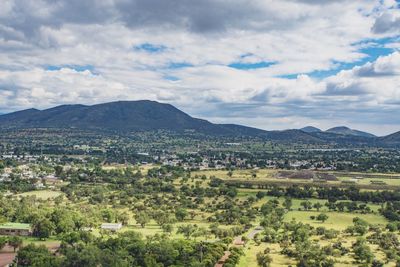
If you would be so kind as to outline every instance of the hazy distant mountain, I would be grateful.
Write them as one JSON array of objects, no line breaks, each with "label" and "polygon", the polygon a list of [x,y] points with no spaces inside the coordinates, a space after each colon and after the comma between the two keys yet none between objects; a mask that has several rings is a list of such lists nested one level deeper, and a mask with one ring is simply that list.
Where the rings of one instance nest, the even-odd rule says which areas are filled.
[{"label": "hazy distant mountain", "polygon": [[338,127],[331,128],[327,130],[326,131],[326,132],[338,134],[347,135],[351,135],[365,137],[376,137],[375,135],[365,132],[357,130],[354,130],[344,126],[340,126]]},{"label": "hazy distant mountain", "polygon": [[387,136],[382,137],[380,138],[383,142],[388,143],[400,143],[400,131],[395,133],[394,133]]},{"label": "hazy distant mountain", "polygon": [[89,106],[81,105],[64,105],[40,111],[32,109],[16,112],[0,116],[1,127],[40,128],[72,128],[115,131],[119,132],[138,131],[158,130],[162,129],[174,131],[194,130],[200,132],[212,134],[229,134],[227,128],[213,124],[205,120],[193,118],[169,104],[163,104],[152,101],[120,101]]},{"label": "hazy distant mountain", "polygon": [[100,104],[91,106],[79,105],[64,105],[44,110],[29,109],[8,114],[0,115],[0,128],[72,128],[102,131],[122,132],[164,130],[179,132],[190,131],[208,135],[238,135],[259,136],[267,134],[266,131],[254,128],[237,125],[232,125],[228,124],[224,125],[214,124],[205,120],[194,118],[176,108],[169,104],[164,104],[153,101],[142,100],[144,101],[123,101]]},{"label": "hazy distant mountain", "polygon": [[300,130],[307,133],[321,132],[322,131],[318,128],[312,126],[309,126],[305,127],[300,129]]},{"label": "hazy distant mountain", "polygon": [[325,131],[309,126],[299,130],[269,131],[233,124],[214,124],[206,120],[194,118],[169,104],[164,104],[153,101],[141,100],[143,101],[120,101],[89,106],[83,105],[64,105],[44,110],[31,109],[0,115],[0,129],[45,128],[61,128],[89,130],[100,132],[126,133],[140,131],[166,130],[179,133],[195,133],[210,136],[240,136],[255,137],[273,141],[296,143],[353,145],[372,146],[400,144],[400,132],[386,137],[378,138],[371,134],[343,127],[336,127]]}]

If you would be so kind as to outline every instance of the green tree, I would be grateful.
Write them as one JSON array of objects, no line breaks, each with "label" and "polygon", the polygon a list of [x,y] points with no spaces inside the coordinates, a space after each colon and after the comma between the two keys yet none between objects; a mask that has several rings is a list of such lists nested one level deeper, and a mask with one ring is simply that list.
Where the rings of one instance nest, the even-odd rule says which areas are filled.
[{"label": "green tree", "polygon": [[272,258],[266,253],[260,252],[256,254],[257,262],[258,266],[263,267],[267,267],[271,266],[272,260]]},{"label": "green tree", "polygon": [[176,219],[179,221],[184,221],[185,219],[188,215],[188,213],[186,209],[184,209],[180,208],[176,210],[175,215]]},{"label": "green tree", "polygon": [[163,231],[164,232],[170,234],[172,233],[174,228],[172,224],[165,224],[161,226],[161,227]]},{"label": "green tree", "polygon": [[50,252],[45,246],[35,246],[34,244],[30,244],[25,247],[19,250],[14,261],[17,266],[36,267],[54,267],[61,266],[61,261],[53,255]]},{"label": "green tree", "polygon": [[312,206],[312,203],[311,202],[307,200],[308,201],[303,201],[299,204],[302,206],[303,206],[304,210],[311,210]]},{"label": "green tree", "polygon": [[16,249],[17,249],[21,247],[23,243],[23,239],[21,237],[15,236],[13,236],[9,238],[8,243],[11,247],[13,247],[15,253]]},{"label": "green tree", "polygon": [[62,172],[63,174],[63,167],[59,165],[58,165],[54,167],[55,171],[55,175],[58,177],[61,176]]},{"label": "green tree", "polygon": [[317,202],[316,203],[315,202],[313,206],[319,213],[320,210],[323,206],[321,203]]},{"label": "green tree", "polygon": [[137,223],[141,225],[142,228],[144,228],[146,224],[150,222],[150,218],[148,214],[144,211],[139,211],[141,212],[136,213],[134,217]]},{"label": "green tree", "polygon": [[45,218],[40,220],[34,225],[34,229],[33,231],[35,236],[42,239],[49,238],[52,234],[55,229],[54,225],[49,219]]},{"label": "green tree", "polygon": [[358,217],[355,217],[353,220],[354,228],[354,232],[359,233],[357,234],[363,235],[367,233],[368,231],[369,226],[368,222]]},{"label": "green tree", "polygon": [[372,252],[370,248],[367,244],[365,239],[363,238],[359,238],[352,246],[355,257],[355,258],[358,262],[365,263],[370,263],[372,262],[374,258],[374,254]]},{"label": "green tree", "polygon": [[285,199],[283,205],[285,209],[289,210],[290,212],[292,205],[292,199],[288,197],[286,198]]},{"label": "green tree", "polygon": [[129,221],[129,214],[126,212],[124,212],[117,215],[117,220],[123,224],[124,225],[128,225]]},{"label": "green tree", "polygon": [[5,247],[8,242],[8,238],[6,237],[4,237],[0,236],[0,250],[1,250]]},{"label": "green tree", "polygon": [[169,213],[161,211],[158,211],[153,214],[153,216],[154,220],[158,223],[157,224],[161,226],[168,223],[172,223],[174,220],[170,217]]},{"label": "green tree", "polygon": [[330,217],[324,213],[322,213],[320,214],[316,217],[317,220],[322,222],[323,223]]},{"label": "green tree", "polygon": [[179,233],[184,235],[186,239],[190,239],[190,238],[197,230],[197,225],[187,224],[186,225],[182,225],[178,227],[178,229],[177,233],[179,234]]}]

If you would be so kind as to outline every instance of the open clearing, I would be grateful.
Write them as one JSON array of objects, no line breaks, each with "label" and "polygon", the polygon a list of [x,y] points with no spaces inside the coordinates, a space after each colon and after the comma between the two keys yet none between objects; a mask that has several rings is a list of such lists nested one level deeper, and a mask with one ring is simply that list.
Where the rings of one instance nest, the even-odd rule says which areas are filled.
[{"label": "open clearing", "polygon": [[388,222],[384,217],[374,214],[363,214],[340,212],[325,212],[329,217],[327,221],[323,223],[311,219],[310,216],[316,216],[322,212],[314,211],[289,211],[285,216],[285,221],[289,221],[293,218],[301,222],[309,224],[315,227],[319,227],[321,226],[338,230],[344,230],[349,226],[353,224],[353,218],[358,217],[366,221],[371,224],[378,224],[384,225]]},{"label": "open clearing", "polygon": [[57,196],[63,195],[63,193],[58,191],[43,190],[39,190],[37,191],[32,191],[19,194],[16,196],[24,196],[22,197],[31,196],[35,196],[38,198],[46,200],[52,198],[59,197]]}]

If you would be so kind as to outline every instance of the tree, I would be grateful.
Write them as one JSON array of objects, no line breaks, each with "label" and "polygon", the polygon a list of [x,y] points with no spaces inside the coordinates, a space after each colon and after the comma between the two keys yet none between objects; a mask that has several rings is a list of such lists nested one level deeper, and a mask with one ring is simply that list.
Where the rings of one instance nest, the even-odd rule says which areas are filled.
[{"label": "tree", "polygon": [[272,259],[264,250],[264,253],[261,252],[257,253],[257,260],[258,266],[263,267],[269,267],[271,265]]},{"label": "tree", "polygon": [[124,225],[128,225],[129,221],[129,214],[126,212],[124,212],[119,214],[118,213],[117,220],[120,222]]},{"label": "tree", "polygon": [[323,206],[321,203],[317,202],[312,206],[319,212],[320,210]]},{"label": "tree", "polygon": [[163,231],[164,232],[170,234],[171,234],[174,228],[172,224],[165,224],[161,226],[161,227]]},{"label": "tree", "polygon": [[354,228],[354,232],[359,233],[357,234],[363,235],[367,233],[368,231],[369,223],[364,220],[358,217],[355,217],[353,220]]},{"label": "tree", "polygon": [[61,176],[61,175],[63,171],[63,167],[59,165],[58,165],[54,167],[55,171],[55,175],[58,177]]},{"label": "tree", "polygon": [[80,233],[78,232],[69,232],[71,233],[67,233],[63,235],[62,234],[61,240],[65,243],[71,246],[72,246],[76,243],[78,243],[81,239]]},{"label": "tree", "polygon": [[285,198],[283,205],[285,208],[286,209],[290,211],[292,206],[292,199],[287,197],[288,198]]},{"label": "tree", "polygon": [[203,236],[205,239],[209,239],[210,234],[211,234],[210,230],[209,230],[204,227],[199,227],[195,233],[194,235],[195,237],[199,237]]},{"label": "tree", "polygon": [[374,254],[372,253],[370,248],[367,244],[365,239],[363,238],[359,238],[352,246],[355,257],[355,259],[359,262],[371,263],[372,262],[374,258]]},{"label": "tree", "polygon": [[64,196],[63,195],[61,195],[57,196],[54,200],[54,202],[58,207],[62,202],[63,204]]},{"label": "tree", "polygon": [[303,206],[304,210],[311,210],[312,206],[312,203],[311,202],[307,200],[308,201],[303,201],[299,204],[302,206]]},{"label": "tree", "polygon": [[176,210],[175,215],[177,220],[180,221],[184,221],[185,219],[188,215],[188,214],[187,210],[180,208]]},{"label": "tree", "polygon": [[197,225],[188,224],[186,225],[182,225],[178,227],[178,229],[177,233],[179,234],[179,233],[184,235],[186,239],[190,239],[190,238],[197,230]]},{"label": "tree", "polygon": [[157,224],[161,226],[168,223],[172,223],[174,220],[170,217],[169,213],[161,211],[157,211],[159,212],[155,212],[153,216],[154,220],[158,223]]},{"label": "tree", "polygon": [[8,239],[5,237],[1,237],[0,235],[0,250],[2,250],[8,242]]},{"label": "tree", "polygon": [[23,266],[30,267],[52,267],[61,266],[60,258],[59,260],[53,255],[50,252],[45,246],[35,246],[34,244],[30,244],[25,247],[19,250],[14,261],[17,265],[23,267]]},{"label": "tree", "polygon": [[42,239],[49,238],[52,234],[55,228],[54,225],[49,219],[45,218],[40,220],[34,225],[34,231],[33,231],[35,236]]},{"label": "tree", "polygon": [[15,252],[17,248],[20,248],[22,246],[23,242],[22,238],[17,236],[12,236],[14,237],[9,238],[8,243],[12,248],[13,246],[14,252]]},{"label": "tree", "polygon": [[142,211],[135,214],[135,219],[137,223],[141,225],[142,228],[144,228],[146,224],[150,221],[150,218],[146,212]]},{"label": "tree", "polygon": [[330,217],[324,213],[322,213],[320,214],[316,217],[317,220],[322,222],[323,223]]}]

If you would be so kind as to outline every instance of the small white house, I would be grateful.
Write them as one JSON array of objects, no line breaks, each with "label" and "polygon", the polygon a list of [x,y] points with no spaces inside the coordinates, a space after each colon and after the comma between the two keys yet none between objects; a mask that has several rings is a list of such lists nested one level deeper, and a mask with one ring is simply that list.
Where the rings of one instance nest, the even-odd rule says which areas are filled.
[{"label": "small white house", "polygon": [[114,232],[115,232],[121,229],[122,228],[122,224],[120,223],[104,223],[101,225],[101,229],[108,230]]}]

